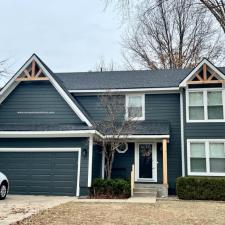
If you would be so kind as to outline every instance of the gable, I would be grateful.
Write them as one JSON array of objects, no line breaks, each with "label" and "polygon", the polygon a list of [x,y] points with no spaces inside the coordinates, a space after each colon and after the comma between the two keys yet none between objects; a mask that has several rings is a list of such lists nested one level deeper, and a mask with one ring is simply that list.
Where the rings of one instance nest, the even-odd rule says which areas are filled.
[{"label": "gable", "polygon": [[209,85],[213,84],[214,85],[216,84],[221,85],[225,83],[225,75],[216,67],[206,59],[205,59],[194,69],[193,69],[191,73],[181,82],[180,87],[184,87],[188,85]]},{"label": "gable", "polygon": [[53,77],[53,73],[43,62],[43,61],[34,54],[27,61],[20,69],[11,79],[2,89],[0,92],[0,103],[2,103],[18,85],[22,83],[31,82],[33,83],[43,81],[41,82],[48,81],[63,99],[71,109],[74,113],[74,117],[78,116],[80,120],[85,123],[89,126],[93,126],[92,125],[90,121],[80,107],[73,98],[69,92],[65,89],[61,83],[59,84],[57,80]]},{"label": "gable", "polygon": [[2,124],[6,123],[21,124],[81,124],[82,122],[65,101],[59,94],[49,81],[40,81],[36,82],[21,82],[9,95],[2,103],[0,106],[0,123]]}]

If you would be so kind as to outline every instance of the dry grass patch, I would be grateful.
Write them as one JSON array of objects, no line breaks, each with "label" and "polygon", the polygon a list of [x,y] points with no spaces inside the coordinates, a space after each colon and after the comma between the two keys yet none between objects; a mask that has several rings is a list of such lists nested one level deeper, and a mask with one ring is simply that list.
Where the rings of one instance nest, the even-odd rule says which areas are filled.
[{"label": "dry grass patch", "polygon": [[53,208],[48,210],[45,210],[22,221],[15,223],[18,225],[72,225],[76,225],[80,224],[85,225],[111,225],[115,224],[124,225],[174,225],[199,224],[210,225],[208,224],[220,225],[225,224],[225,203],[221,202],[211,202],[207,201],[203,202],[195,201],[160,201],[155,204],[143,204],[121,203],[82,203],[70,202]]}]

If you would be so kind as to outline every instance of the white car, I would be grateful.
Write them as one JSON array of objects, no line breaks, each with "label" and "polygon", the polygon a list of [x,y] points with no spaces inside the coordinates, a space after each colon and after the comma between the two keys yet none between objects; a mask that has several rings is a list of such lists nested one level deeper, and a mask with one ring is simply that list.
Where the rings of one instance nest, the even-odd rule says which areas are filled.
[{"label": "white car", "polygon": [[8,193],[9,189],[9,182],[7,178],[4,174],[0,172],[0,200],[1,200],[5,199]]}]

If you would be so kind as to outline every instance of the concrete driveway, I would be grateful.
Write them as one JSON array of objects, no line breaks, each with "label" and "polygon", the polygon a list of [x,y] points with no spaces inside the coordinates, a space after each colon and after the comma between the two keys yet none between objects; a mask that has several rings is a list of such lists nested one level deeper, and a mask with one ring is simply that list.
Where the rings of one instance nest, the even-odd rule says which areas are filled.
[{"label": "concrete driveway", "polygon": [[53,196],[48,196],[16,195],[8,195],[6,199],[1,201],[0,202],[0,224],[3,225],[8,225],[31,215],[38,212],[38,211],[56,206],[60,204],[75,200],[77,198],[75,197]]}]

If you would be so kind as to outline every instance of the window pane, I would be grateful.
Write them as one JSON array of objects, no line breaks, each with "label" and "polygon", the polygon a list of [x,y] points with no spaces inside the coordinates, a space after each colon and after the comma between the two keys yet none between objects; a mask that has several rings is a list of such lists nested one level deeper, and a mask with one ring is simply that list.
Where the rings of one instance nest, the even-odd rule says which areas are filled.
[{"label": "window pane", "polygon": [[208,104],[209,106],[222,105],[222,93],[223,92],[219,91],[214,92],[216,91],[212,92],[208,92]]},{"label": "window pane", "polygon": [[221,158],[225,157],[224,144],[222,143],[211,143],[209,144],[210,158]]},{"label": "window pane", "polygon": [[141,117],[143,116],[142,113],[142,96],[128,96],[128,117],[131,118]]},{"label": "window pane", "polygon": [[223,106],[208,106],[208,119],[223,119]]},{"label": "window pane", "polygon": [[210,159],[210,172],[216,172],[220,173],[221,172],[225,172],[225,159]]},{"label": "window pane", "polygon": [[203,92],[190,92],[189,95],[189,106],[203,106]]},{"label": "window pane", "polygon": [[203,143],[191,143],[190,146],[190,154],[192,158],[197,158],[195,157],[200,158],[204,158],[205,156],[205,144]]},{"label": "window pane", "polygon": [[129,96],[128,107],[142,107],[142,96]]},{"label": "window pane", "polygon": [[128,116],[129,118],[142,117],[142,108],[140,107],[129,107],[128,110]]},{"label": "window pane", "polygon": [[191,161],[191,172],[206,172],[206,159],[204,159],[192,158]]},{"label": "window pane", "polygon": [[189,119],[192,120],[204,120],[204,107],[198,107],[194,106],[196,107],[191,106],[190,108],[189,106]]}]

